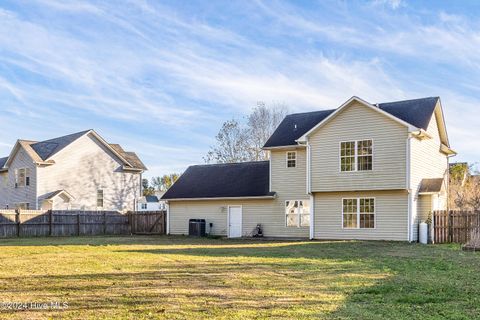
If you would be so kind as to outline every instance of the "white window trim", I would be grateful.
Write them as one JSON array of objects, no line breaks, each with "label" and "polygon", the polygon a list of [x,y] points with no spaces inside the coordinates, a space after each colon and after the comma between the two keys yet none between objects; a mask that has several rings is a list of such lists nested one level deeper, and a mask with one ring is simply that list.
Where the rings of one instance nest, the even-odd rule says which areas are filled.
[{"label": "white window trim", "polygon": [[[339,143],[338,152],[338,169],[340,173],[348,173],[361,172],[359,173],[366,172],[370,172],[374,171],[374,152],[375,154],[374,145],[374,140],[370,138],[364,138],[366,139],[340,141]],[[358,170],[358,142],[361,141],[366,141],[369,140],[372,142],[372,169],[370,170]],[[354,163],[355,167],[353,171],[342,171],[341,162],[342,157],[341,154],[341,145],[342,143],[346,143],[348,142],[353,142],[355,143],[354,154]]]},{"label": "white window trim", "polygon": [[[377,204],[376,197],[347,197],[341,199],[341,226],[343,230],[375,230],[377,226],[377,209],[376,211]],[[360,199],[373,199],[374,201],[374,213],[373,211],[374,219],[374,228],[360,228]],[[357,219],[357,226],[356,228],[348,227],[344,227],[344,215],[343,204],[344,200],[349,200],[351,199],[356,199],[357,201],[357,213],[356,211]]]},{"label": "white window trim", "polygon": [[[310,212],[311,212],[311,204],[310,199],[304,200],[306,199],[297,199],[293,200],[285,200],[284,203],[284,214],[285,222],[284,224],[286,228],[310,228],[310,227],[312,224]],[[289,201],[299,201],[308,202],[309,206],[309,210],[308,213],[298,214],[297,215],[299,216],[298,225],[296,226],[288,226],[287,223],[287,215],[288,215],[286,211],[285,212],[287,205],[286,203]],[[310,215],[310,225],[308,226],[301,226],[301,220],[300,216],[303,215]]]},{"label": "white window trim", "polygon": [[[287,169],[296,168],[297,166],[297,151],[286,151],[285,156],[286,162],[285,160],[285,165]],[[295,164],[295,166],[293,167],[288,167],[288,161],[289,161],[288,157],[289,153],[294,153],[295,155],[295,160],[294,158]],[[290,161],[292,160],[294,159],[290,159]]]}]

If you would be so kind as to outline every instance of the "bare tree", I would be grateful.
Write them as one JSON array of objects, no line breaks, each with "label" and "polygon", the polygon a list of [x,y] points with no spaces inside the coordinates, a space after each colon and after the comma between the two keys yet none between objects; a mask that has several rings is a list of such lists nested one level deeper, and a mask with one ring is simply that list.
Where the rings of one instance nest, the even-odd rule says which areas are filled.
[{"label": "bare tree", "polygon": [[207,154],[204,158],[205,162],[210,163],[214,162],[219,163],[226,163],[252,161],[264,160],[268,159],[268,154],[262,150],[263,145],[273,133],[288,112],[287,106],[283,104],[274,104],[268,108],[263,102],[259,102],[249,115],[246,118],[246,124],[242,124],[235,120],[225,122],[216,137],[216,143]]},{"label": "bare tree", "polygon": [[473,169],[473,166],[465,163],[461,163],[453,166],[450,170],[449,199],[449,207],[461,210],[480,210],[480,176],[478,176],[478,171]]},{"label": "bare tree", "polygon": [[216,146],[212,147],[204,159],[206,163],[210,163],[214,162],[219,163],[224,163],[243,162],[251,160],[251,152],[247,142],[248,140],[246,130],[235,120],[233,119],[225,122],[216,137]]},{"label": "bare tree", "polygon": [[258,102],[257,105],[252,112],[247,118],[247,131],[248,145],[252,150],[253,156],[253,160],[264,160],[268,159],[268,153],[261,149],[262,147],[273,133],[280,123],[288,113],[288,107],[284,104],[274,104],[270,107],[267,107],[264,102]]}]

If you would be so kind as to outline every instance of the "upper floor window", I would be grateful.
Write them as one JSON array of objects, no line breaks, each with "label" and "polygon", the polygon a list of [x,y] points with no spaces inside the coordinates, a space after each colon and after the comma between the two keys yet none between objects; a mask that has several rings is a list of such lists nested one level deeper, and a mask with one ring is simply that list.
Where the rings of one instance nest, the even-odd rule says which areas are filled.
[{"label": "upper floor window", "polygon": [[286,156],[287,168],[296,167],[296,161],[297,155],[296,151],[288,151],[286,154]]},{"label": "upper floor window", "polygon": [[310,227],[310,208],[308,200],[289,200],[285,202],[286,226],[289,227]]},{"label": "upper floor window", "polygon": [[340,168],[342,172],[355,171],[369,171],[373,169],[373,144],[372,140],[361,140],[357,141],[349,141],[340,143]]},{"label": "upper floor window", "polygon": [[104,205],[104,195],[103,190],[97,190],[97,207],[102,208]]},{"label": "upper floor window", "polygon": [[348,199],[342,199],[342,214],[343,228],[350,228],[355,229],[362,228],[375,228],[375,198],[350,198]]},{"label": "upper floor window", "polygon": [[20,169],[15,169],[15,188],[19,187],[23,187],[31,185],[30,184],[30,169],[28,168],[18,168]]}]

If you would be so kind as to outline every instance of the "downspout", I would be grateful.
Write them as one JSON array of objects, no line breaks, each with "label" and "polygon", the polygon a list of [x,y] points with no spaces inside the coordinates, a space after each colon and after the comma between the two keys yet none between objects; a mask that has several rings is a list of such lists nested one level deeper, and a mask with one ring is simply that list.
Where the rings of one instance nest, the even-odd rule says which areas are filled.
[{"label": "downspout", "polygon": [[412,137],[410,133],[408,133],[408,135],[406,143],[406,187],[408,194],[408,217],[407,222],[408,224],[407,241],[413,241],[411,240],[412,232],[411,228],[412,214],[412,201],[411,178],[411,141]]},{"label": "downspout", "polygon": [[306,166],[307,166],[306,171],[307,175],[306,180],[306,189],[308,196],[309,194],[310,202],[310,219],[309,238],[310,240],[314,239],[314,233],[315,229],[314,228],[315,223],[314,218],[315,218],[314,211],[314,197],[311,191],[311,146],[309,143],[308,137],[306,140],[307,157]]},{"label": "downspout", "polygon": [[170,210],[169,201],[165,201],[166,211],[167,216],[166,217],[166,234],[169,235],[170,233]]}]

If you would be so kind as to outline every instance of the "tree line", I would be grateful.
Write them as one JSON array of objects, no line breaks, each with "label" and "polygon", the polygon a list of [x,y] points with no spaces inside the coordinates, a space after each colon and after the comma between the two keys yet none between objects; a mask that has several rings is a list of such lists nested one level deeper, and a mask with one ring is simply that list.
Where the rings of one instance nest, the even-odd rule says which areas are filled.
[{"label": "tree line", "polygon": [[150,181],[147,179],[142,179],[142,185],[143,195],[146,196],[155,195],[155,192],[160,191],[164,192],[168,190],[179,177],[181,175],[177,173],[172,173],[170,174],[166,174],[162,176],[152,177]]},{"label": "tree line", "polygon": [[451,209],[466,210],[480,210],[480,171],[473,166],[466,163],[456,163],[451,166],[450,170],[449,193],[449,206]]}]

